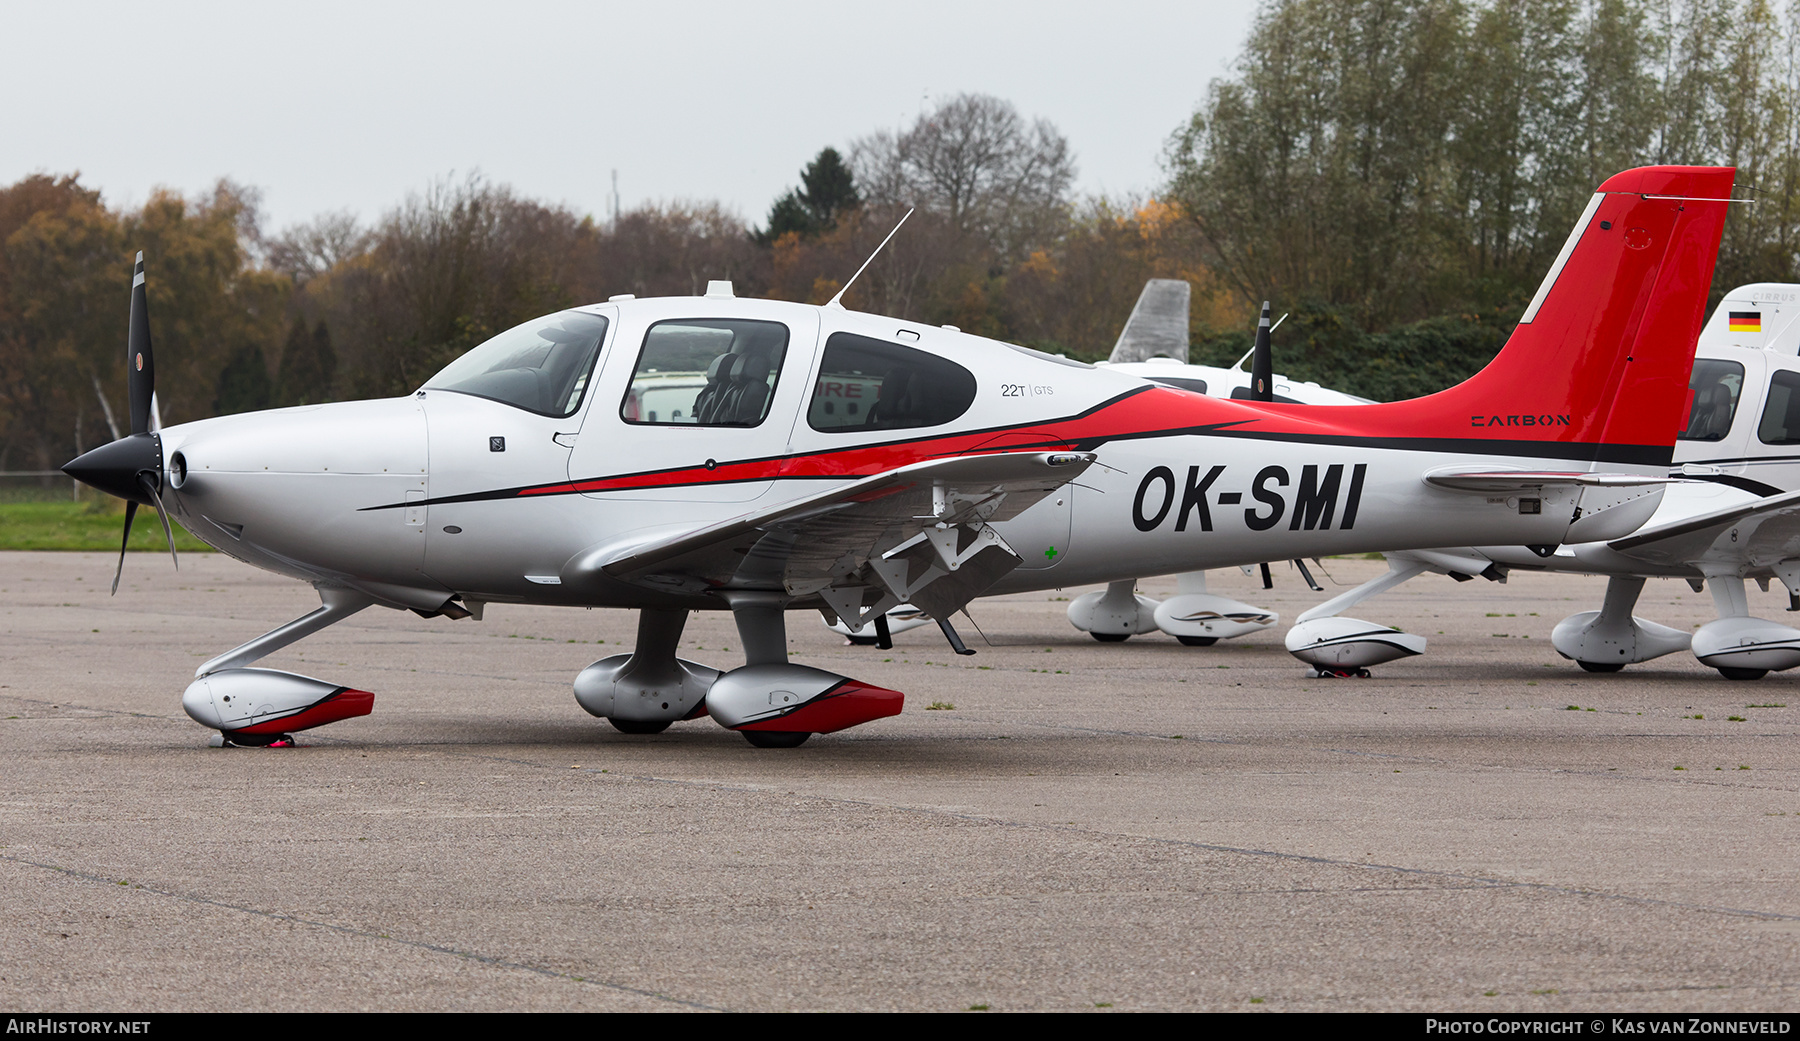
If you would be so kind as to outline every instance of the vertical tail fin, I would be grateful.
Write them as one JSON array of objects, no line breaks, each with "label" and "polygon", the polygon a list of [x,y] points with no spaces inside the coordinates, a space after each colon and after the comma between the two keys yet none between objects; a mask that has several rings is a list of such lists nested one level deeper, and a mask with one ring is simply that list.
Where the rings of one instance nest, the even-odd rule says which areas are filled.
[{"label": "vertical tail fin", "polygon": [[1717,167],[1646,167],[1615,175],[1599,187],[1504,348],[1489,365],[1464,383],[1428,397],[1378,407],[1387,435],[1468,439],[1477,451],[1481,441],[1562,442],[1561,457],[1653,467],[1667,464],[1687,400],[1689,372],[1704,314],[1735,170]]}]

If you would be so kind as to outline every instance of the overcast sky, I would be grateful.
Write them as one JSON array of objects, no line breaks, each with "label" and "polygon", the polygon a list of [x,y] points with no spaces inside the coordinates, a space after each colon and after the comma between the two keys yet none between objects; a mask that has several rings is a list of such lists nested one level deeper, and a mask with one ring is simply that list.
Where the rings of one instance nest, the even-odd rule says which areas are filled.
[{"label": "overcast sky", "polygon": [[755,223],[819,148],[910,122],[934,101],[963,92],[990,93],[1056,125],[1073,145],[1083,193],[1148,193],[1162,180],[1159,158],[1168,136],[1191,115],[1211,80],[1227,73],[1253,18],[1254,5],[1211,0],[1008,4],[922,0],[885,5],[687,0],[681,4],[537,2],[225,4],[165,2],[57,4],[0,0],[0,184],[37,172],[79,173],[114,206],[139,204],[156,185],[196,193],[223,176],[261,189],[271,231],[331,210],[348,209],[367,222],[436,178],[476,171],[532,197],[603,217],[615,168],[624,208],[667,199],[717,199]]}]

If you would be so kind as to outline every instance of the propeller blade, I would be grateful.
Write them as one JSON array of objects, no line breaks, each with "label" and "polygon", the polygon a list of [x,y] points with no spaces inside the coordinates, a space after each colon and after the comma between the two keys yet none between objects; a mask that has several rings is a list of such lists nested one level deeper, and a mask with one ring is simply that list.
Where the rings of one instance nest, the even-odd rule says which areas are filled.
[{"label": "propeller blade", "polygon": [[1252,356],[1252,376],[1250,400],[1273,401],[1272,378],[1272,351],[1270,341],[1271,325],[1270,321],[1271,307],[1269,301],[1263,301]]},{"label": "propeller blade", "polygon": [[122,575],[122,571],[131,528],[134,516],[138,506],[136,501],[128,500],[126,510],[119,562],[112,585],[111,595],[115,595]]},{"label": "propeller blade", "polygon": [[131,293],[128,340],[128,394],[131,417],[131,434],[139,434],[153,431],[154,360],[147,311],[144,256],[140,250],[136,256]]},{"label": "propeller blade", "polygon": [[164,505],[160,497],[154,478],[149,473],[139,473],[139,484],[154,502],[157,513],[164,529],[168,547],[176,569],[179,572],[179,561],[173,541],[171,528]]}]

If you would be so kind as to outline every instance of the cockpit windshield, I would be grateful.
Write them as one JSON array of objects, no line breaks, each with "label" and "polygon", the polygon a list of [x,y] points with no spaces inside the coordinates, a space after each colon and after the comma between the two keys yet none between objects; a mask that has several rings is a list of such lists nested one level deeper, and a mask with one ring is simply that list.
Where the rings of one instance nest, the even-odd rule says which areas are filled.
[{"label": "cockpit windshield", "polygon": [[425,384],[424,389],[451,391],[486,398],[551,417],[570,417],[580,405],[607,330],[606,318],[577,311],[566,311],[519,325],[482,343],[451,363]]}]

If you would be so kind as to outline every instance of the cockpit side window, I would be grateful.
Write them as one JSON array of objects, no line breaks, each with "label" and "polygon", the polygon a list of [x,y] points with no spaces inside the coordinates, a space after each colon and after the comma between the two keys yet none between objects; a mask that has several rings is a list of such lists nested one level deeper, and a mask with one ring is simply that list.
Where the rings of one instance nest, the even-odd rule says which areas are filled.
[{"label": "cockpit side window", "polygon": [[490,399],[543,415],[560,418],[570,416],[579,408],[608,328],[607,318],[578,311],[567,311],[528,322],[500,334],[470,350],[425,383],[424,389],[451,391]]},{"label": "cockpit side window", "polygon": [[1786,370],[1777,370],[1771,375],[1767,399],[1758,429],[1758,437],[1764,444],[1779,445],[1800,444],[1800,373]]},{"label": "cockpit side window", "polygon": [[949,423],[968,411],[978,390],[974,375],[959,365],[925,352],[841,331],[829,336],[808,412],[808,425],[823,433],[928,427]]},{"label": "cockpit side window", "polygon": [[638,424],[752,427],[760,425],[768,414],[789,339],[788,327],[776,322],[730,319],[684,319],[655,323],[648,332],[620,413],[625,422]]},{"label": "cockpit side window", "polygon": [[1729,434],[1744,381],[1744,367],[1736,362],[1698,358],[1692,368],[1690,387],[1694,394],[1692,408],[1687,425],[1678,436],[1678,440],[1699,441],[1721,441]]}]

